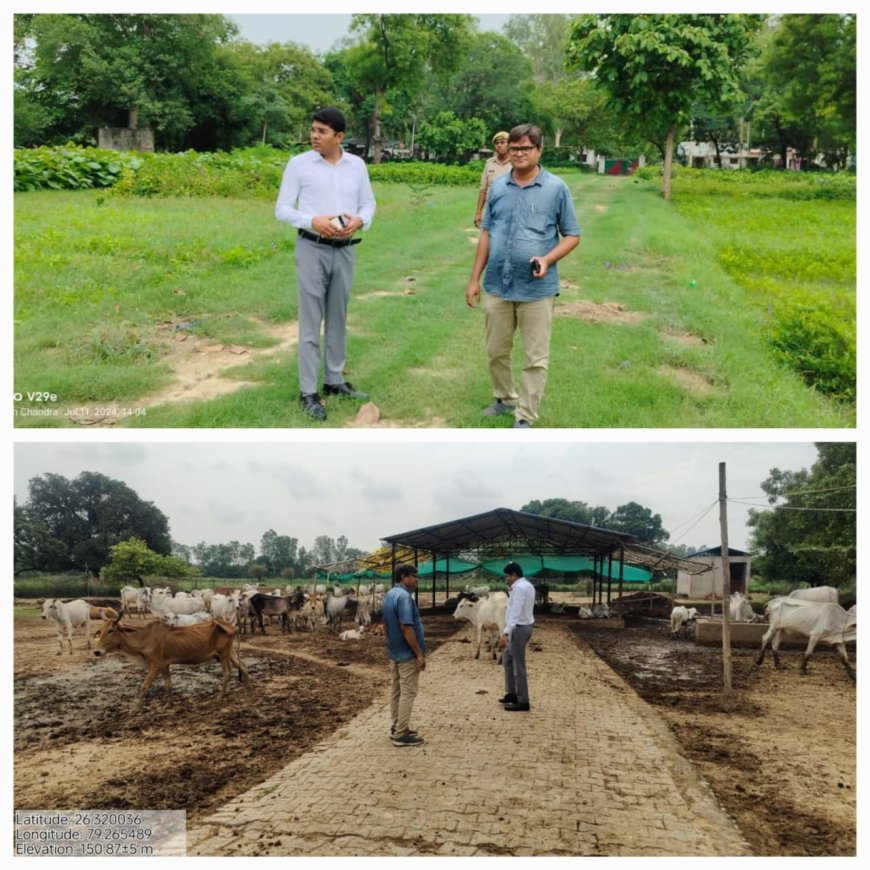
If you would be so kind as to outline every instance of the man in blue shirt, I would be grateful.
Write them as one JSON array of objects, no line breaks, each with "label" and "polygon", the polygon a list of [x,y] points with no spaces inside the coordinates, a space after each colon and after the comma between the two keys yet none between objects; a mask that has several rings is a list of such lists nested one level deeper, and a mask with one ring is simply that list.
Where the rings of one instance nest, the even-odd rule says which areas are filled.
[{"label": "man in blue shirt", "polygon": [[[510,131],[508,149],[513,170],[494,179],[488,197],[470,281],[466,290],[466,303],[473,308],[481,301],[480,279],[483,274],[486,344],[495,403],[482,411],[485,416],[513,413],[515,428],[531,428],[536,422],[546,380],[554,300],[560,289],[555,263],[580,244],[580,228],[567,184],[539,166],[543,138],[539,127],[521,124]],[[518,326],[521,332],[525,361],[517,394],[511,366],[512,339]]]},{"label": "man in blue shirt", "polygon": [[412,565],[400,565],[394,573],[395,585],[386,595],[383,602],[383,622],[385,629],[388,655],[390,660],[391,688],[391,740],[395,746],[415,746],[424,742],[417,732],[410,729],[410,717],[418,689],[419,673],[426,668],[426,652],[424,632],[418,608],[412,593],[416,590],[418,580],[417,569]]}]

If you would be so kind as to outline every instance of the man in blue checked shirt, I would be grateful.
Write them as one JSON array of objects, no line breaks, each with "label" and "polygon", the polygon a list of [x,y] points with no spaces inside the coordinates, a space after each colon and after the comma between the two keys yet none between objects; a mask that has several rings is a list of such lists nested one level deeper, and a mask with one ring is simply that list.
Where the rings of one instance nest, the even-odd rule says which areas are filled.
[{"label": "man in blue checked shirt", "polygon": [[[526,124],[512,128],[508,136],[508,152],[513,169],[493,181],[484,213],[472,274],[465,295],[468,306],[475,307],[481,299],[480,280],[483,275],[486,346],[495,402],[483,411],[484,416],[514,414],[514,428],[531,428],[537,419],[547,375],[552,318],[555,297],[559,292],[559,281],[555,263],[579,245],[581,231],[567,184],[539,165],[543,137],[538,127]],[[525,359],[518,394],[516,390],[511,365],[513,337],[518,326],[521,334]]]}]

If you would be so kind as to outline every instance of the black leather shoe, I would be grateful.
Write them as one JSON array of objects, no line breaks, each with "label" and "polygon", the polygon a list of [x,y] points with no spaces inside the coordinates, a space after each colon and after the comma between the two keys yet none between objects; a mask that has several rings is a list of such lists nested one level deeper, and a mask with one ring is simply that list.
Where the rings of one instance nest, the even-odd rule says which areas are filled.
[{"label": "black leather shoe", "polygon": [[503,697],[499,699],[499,704],[517,703],[517,695],[508,693],[503,696]]},{"label": "black leather shoe", "polygon": [[345,382],[337,385],[328,384],[324,384],[324,394],[359,399],[364,399],[368,398],[368,394],[362,391],[355,389],[349,382]]},{"label": "black leather shoe", "polygon": [[320,396],[316,393],[312,394],[301,394],[300,399],[300,403],[305,413],[317,420],[324,421],[328,417],[325,409],[321,402]]},{"label": "black leather shoe", "polygon": [[530,704],[526,703],[521,703],[516,702],[516,703],[506,703],[503,709],[507,711],[530,711]]}]

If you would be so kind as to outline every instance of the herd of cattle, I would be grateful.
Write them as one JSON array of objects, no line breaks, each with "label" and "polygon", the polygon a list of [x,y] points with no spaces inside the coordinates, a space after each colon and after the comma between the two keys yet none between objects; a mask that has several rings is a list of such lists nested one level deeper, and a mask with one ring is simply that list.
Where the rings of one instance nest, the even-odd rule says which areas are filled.
[{"label": "herd of cattle", "polygon": [[[802,656],[800,673],[807,674],[807,661],[820,641],[835,647],[848,674],[854,681],[855,673],[848,659],[846,644],[856,640],[857,618],[857,604],[847,610],[840,606],[837,589],[828,585],[810,588],[793,590],[789,595],[771,598],[764,606],[764,616],[755,612],[746,596],[739,592],[732,592],[729,602],[729,619],[735,622],[767,622],[769,626],[762,638],[761,648],[756,664],[762,665],[768,644],[772,651],[776,668],[782,668],[778,653],[780,644],[784,636],[807,638],[807,646]],[[698,610],[680,605],[673,608],[670,619],[672,637],[684,632],[700,615]]]},{"label": "herd of cattle", "polygon": [[[263,616],[280,623],[283,634],[299,629],[314,634],[321,625],[342,640],[361,640],[366,632],[383,633],[379,622],[385,589],[378,583],[352,590],[315,586],[264,593],[254,586],[221,592],[209,589],[174,593],[165,588],[123,587],[120,612],[108,607],[98,608],[81,599],[66,603],[57,598],[44,601],[41,617],[55,625],[61,655],[66,641],[72,654],[73,630],[83,627],[88,650],[92,649],[91,621],[99,621],[96,656],[119,652],[147,669],[146,677],[139,691],[137,706],[158,674],[163,677],[167,695],[171,696],[170,664],[198,664],[217,658],[223,670],[221,697],[225,694],[233,666],[239,671],[239,679],[250,687],[250,680],[238,652],[239,635],[257,630],[267,633]],[[819,641],[835,646],[850,677],[856,677],[846,655],[846,643],[856,639],[856,606],[847,611],[838,604],[837,590],[830,586],[792,591],[789,596],[770,599],[764,607],[769,627],[763,638],[757,664],[762,664],[767,646],[771,645],[776,667],[781,668],[778,651],[783,634],[805,636],[809,641],[801,662],[801,673],[806,673],[807,661]],[[453,618],[469,621],[475,636],[473,655],[478,659],[485,634],[492,660],[500,660],[497,639],[504,630],[508,596],[506,592],[467,587],[459,595]],[[761,621],[746,597],[735,591],[729,601],[729,618],[736,622]],[[673,608],[670,623],[673,637],[686,630],[700,615],[698,610],[680,605]],[[579,608],[580,619],[611,616],[605,604]],[[352,616],[356,628],[342,630],[343,617]],[[536,596],[536,610],[548,604],[546,593]],[[139,624],[121,619],[139,615]],[[563,607],[550,604],[549,610]]]}]

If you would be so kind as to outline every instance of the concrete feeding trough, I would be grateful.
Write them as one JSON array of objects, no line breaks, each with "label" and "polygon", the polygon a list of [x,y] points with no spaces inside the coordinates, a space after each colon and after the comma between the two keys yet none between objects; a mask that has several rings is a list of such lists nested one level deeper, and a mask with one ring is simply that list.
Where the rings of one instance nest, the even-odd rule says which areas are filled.
[{"label": "concrete feeding trough", "polygon": [[[731,644],[737,646],[760,646],[762,638],[769,627],[768,623],[732,622],[730,624]],[[722,645],[722,619],[697,618],[695,628],[695,641],[699,644],[713,644]],[[784,640],[783,645],[788,642]]]}]

